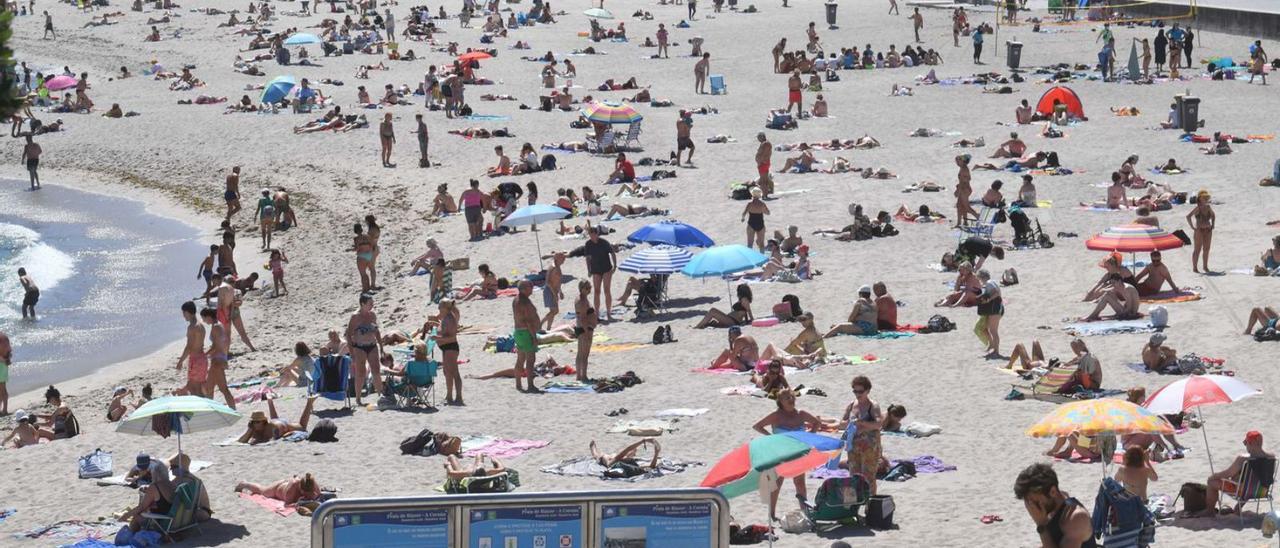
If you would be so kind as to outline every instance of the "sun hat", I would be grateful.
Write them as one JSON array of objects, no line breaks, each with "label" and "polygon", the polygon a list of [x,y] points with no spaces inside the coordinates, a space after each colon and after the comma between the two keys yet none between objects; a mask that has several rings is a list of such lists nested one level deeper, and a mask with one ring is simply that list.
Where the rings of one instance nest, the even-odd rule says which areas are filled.
[{"label": "sun hat", "polygon": [[261,411],[255,411],[251,414],[250,423],[257,422],[267,422],[267,417],[265,413]]},{"label": "sun hat", "polygon": [[1162,333],[1156,333],[1151,335],[1149,341],[1152,346],[1158,346],[1162,344],[1167,340],[1167,336]]}]

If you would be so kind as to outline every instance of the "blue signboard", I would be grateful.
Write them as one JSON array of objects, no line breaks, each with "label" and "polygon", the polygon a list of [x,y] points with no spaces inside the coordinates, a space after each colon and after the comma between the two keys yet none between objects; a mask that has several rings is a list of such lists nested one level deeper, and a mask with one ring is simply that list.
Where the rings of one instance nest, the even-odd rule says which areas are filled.
[{"label": "blue signboard", "polygon": [[579,504],[548,506],[526,506],[475,508],[469,511],[469,548],[581,548],[583,544],[583,506]]},{"label": "blue signboard", "polygon": [[605,504],[600,506],[600,548],[642,548],[651,547],[674,548],[704,548],[712,545],[715,516],[711,503],[702,502],[692,503],[667,503],[625,504]]},{"label": "blue signboard", "polygon": [[338,512],[333,517],[333,546],[344,548],[369,547],[394,547],[449,548],[449,534],[448,509],[366,511],[362,512]]}]

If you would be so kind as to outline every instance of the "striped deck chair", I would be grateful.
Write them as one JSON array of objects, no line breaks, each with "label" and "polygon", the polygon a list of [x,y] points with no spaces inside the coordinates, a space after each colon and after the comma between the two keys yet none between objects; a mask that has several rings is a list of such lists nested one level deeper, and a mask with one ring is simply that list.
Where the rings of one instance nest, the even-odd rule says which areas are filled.
[{"label": "striped deck chair", "polygon": [[1025,394],[1032,399],[1057,403],[1069,402],[1075,400],[1071,396],[1059,393],[1063,388],[1072,382],[1077,370],[1076,366],[1060,366],[1052,368],[1043,376],[1028,386],[1014,384],[1013,388]]}]

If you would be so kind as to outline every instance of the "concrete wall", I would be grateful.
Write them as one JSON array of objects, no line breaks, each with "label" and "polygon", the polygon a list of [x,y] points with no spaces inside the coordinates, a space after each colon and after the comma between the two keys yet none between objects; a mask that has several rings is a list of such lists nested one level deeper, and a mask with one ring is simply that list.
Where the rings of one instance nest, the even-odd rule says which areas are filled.
[{"label": "concrete wall", "polygon": [[[1273,40],[1280,39],[1280,13],[1247,11],[1214,7],[1198,6],[1195,18],[1170,20],[1169,24],[1176,22],[1182,25],[1191,24],[1194,28],[1239,35],[1253,39]],[[1135,17],[1164,17],[1185,15],[1188,9],[1186,4],[1146,4],[1146,5],[1123,8],[1124,12]]]}]

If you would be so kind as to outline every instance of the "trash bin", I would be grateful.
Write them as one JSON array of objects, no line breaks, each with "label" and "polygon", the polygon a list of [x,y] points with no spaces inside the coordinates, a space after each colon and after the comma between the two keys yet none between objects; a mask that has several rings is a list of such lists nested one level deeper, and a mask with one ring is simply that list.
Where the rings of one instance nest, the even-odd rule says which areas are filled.
[{"label": "trash bin", "polygon": [[1187,95],[1178,96],[1177,104],[1179,113],[1179,119],[1182,124],[1182,129],[1187,133],[1194,133],[1200,128],[1200,122],[1198,116],[1198,107],[1200,100],[1198,97]]},{"label": "trash bin", "polygon": [[1023,45],[1022,43],[1014,41],[1006,41],[1007,55],[1007,66],[1011,69],[1017,69],[1020,64],[1020,57]]},{"label": "trash bin", "polygon": [[827,2],[825,4],[826,20],[829,25],[829,28],[833,29],[837,28],[836,24],[838,4],[835,2]]}]

